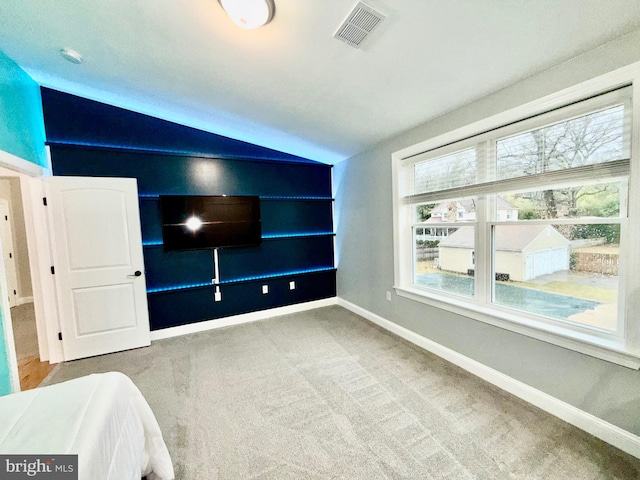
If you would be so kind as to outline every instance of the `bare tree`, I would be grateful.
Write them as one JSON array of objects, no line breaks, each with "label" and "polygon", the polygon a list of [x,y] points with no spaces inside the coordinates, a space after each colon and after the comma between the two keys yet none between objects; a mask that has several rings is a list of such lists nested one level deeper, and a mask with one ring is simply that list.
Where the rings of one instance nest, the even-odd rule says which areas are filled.
[{"label": "bare tree", "polygon": [[416,193],[440,190],[473,184],[476,180],[476,155],[474,149],[467,149],[462,151],[425,161],[420,163],[415,166],[415,189]]},{"label": "bare tree", "polygon": [[[538,129],[498,141],[498,178],[511,178],[582,166],[619,158],[622,154],[623,124],[623,108],[618,106]],[[578,200],[587,195],[593,195],[607,188],[595,189],[581,186],[554,190],[546,190],[539,193],[544,206],[543,213],[544,218],[558,218],[558,216],[578,216]]]}]

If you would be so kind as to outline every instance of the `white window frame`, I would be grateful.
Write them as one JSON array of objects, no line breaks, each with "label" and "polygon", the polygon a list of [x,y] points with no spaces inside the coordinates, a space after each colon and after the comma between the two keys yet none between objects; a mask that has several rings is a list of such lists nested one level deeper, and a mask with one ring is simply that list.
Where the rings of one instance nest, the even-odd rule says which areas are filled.
[{"label": "white window frame", "polygon": [[[401,195],[402,168],[408,159],[432,150],[441,149],[445,152],[450,146],[452,151],[464,149],[467,142],[461,139],[470,139],[470,143],[477,142],[478,135],[591,97],[627,85],[632,85],[632,103],[631,162],[629,173],[628,220],[626,224],[625,246],[620,253],[620,265],[626,266],[629,272],[640,271],[640,127],[640,62],[628,66],[539,99],[392,153],[394,256],[394,289],[399,296],[423,303],[566,348],[634,369],[640,369],[640,288],[640,275],[620,274],[620,295],[624,295],[624,315],[625,323],[620,330],[623,335],[607,334],[595,330],[553,321],[542,321],[523,312],[515,312],[492,305],[479,305],[458,296],[413,287],[413,248],[411,240],[411,226],[414,222],[412,210],[402,202]],[[487,229],[492,222],[477,222],[478,229]],[[486,270],[487,265],[477,265],[478,270]],[[484,288],[484,282],[478,282],[477,287]],[[477,234],[486,238],[485,230]],[[487,246],[476,245],[476,250]],[[475,259],[487,259],[489,255]]]}]

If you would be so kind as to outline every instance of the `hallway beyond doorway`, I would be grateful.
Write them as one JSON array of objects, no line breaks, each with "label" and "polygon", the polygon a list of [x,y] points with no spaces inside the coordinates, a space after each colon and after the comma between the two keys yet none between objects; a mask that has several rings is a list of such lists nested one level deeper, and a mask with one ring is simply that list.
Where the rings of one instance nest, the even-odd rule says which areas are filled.
[{"label": "hallway beyond doorway", "polygon": [[29,390],[37,387],[55,367],[47,362],[41,362],[39,356],[36,326],[34,307],[34,303],[29,303],[11,308],[11,313],[18,364],[18,368],[21,390]]}]

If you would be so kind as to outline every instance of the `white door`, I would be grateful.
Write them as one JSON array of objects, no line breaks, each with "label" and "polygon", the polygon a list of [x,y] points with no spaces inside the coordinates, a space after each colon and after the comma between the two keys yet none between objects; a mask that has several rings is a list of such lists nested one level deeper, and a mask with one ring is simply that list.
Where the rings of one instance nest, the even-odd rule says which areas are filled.
[{"label": "white door", "polygon": [[52,246],[52,256],[64,355],[65,361],[150,345],[150,337],[136,179],[122,178],[68,177],[46,177],[45,181]]},{"label": "white door", "polygon": [[8,202],[4,201],[0,201],[0,236],[2,244],[3,257],[6,275],[8,291],[9,303],[10,307],[17,306],[18,292],[14,245],[13,244],[13,237],[11,225],[11,219]]}]

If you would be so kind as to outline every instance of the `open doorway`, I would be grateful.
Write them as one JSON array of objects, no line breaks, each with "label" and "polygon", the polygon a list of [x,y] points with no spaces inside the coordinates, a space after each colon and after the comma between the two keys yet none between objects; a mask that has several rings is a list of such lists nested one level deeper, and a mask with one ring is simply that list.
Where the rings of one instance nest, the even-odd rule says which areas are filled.
[{"label": "open doorway", "polygon": [[28,245],[20,179],[13,176],[0,176],[0,239],[2,246],[5,273],[7,281],[8,295],[20,385],[22,390],[36,388],[54,367],[47,361],[41,361],[40,357],[35,309],[33,299],[33,286],[31,277]]}]

